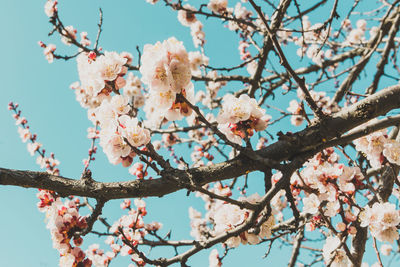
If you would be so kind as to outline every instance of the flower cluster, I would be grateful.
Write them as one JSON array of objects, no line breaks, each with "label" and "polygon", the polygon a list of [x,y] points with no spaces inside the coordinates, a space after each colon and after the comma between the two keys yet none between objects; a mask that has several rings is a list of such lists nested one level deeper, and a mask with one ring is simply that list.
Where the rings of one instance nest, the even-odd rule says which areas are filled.
[{"label": "flower cluster", "polygon": [[[202,197],[206,204],[207,213],[204,218],[201,217],[201,213],[192,208],[189,209],[189,216],[191,220],[191,225],[192,229],[191,234],[196,240],[204,240],[209,235],[214,236],[218,236],[243,224],[247,218],[251,215],[251,211],[244,209],[232,204],[219,200],[211,199],[208,195],[202,194],[196,194]],[[252,229],[244,232],[237,236],[232,236],[225,241],[228,247],[237,247],[240,243],[245,244],[257,244],[264,238],[268,238],[272,235],[271,230],[275,223],[274,215],[271,215],[268,219],[261,224],[258,231],[252,231]],[[210,191],[222,196],[230,196],[232,193],[230,188],[217,183]],[[261,200],[261,196],[256,193],[248,197],[240,197],[238,201],[246,201],[250,203],[255,204]],[[207,222],[212,222],[213,228],[211,229],[207,227]],[[262,220],[261,216],[258,220]]]},{"label": "flower cluster", "polygon": [[290,101],[289,106],[287,109],[292,114],[291,119],[291,124],[296,126],[300,126],[303,123],[304,119],[303,115],[304,111],[304,108],[302,104],[297,101],[297,100],[294,99]]},{"label": "flower cluster", "polygon": [[182,43],[172,37],[162,43],[158,42],[154,45],[148,44],[144,46],[144,52],[142,56],[142,66],[139,68],[142,75],[142,82],[150,87],[149,96],[146,102],[145,111],[150,125],[158,125],[164,118],[170,121],[180,119],[184,116],[189,116],[192,111],[186,101],[194,103],[194,91],[193,84],[190,82],[191,78],[191,70],[188,55]]},{"label": "flower cluster", "polygon": [[[39,210],[46,213],[46,217],[48,221],[46,227],[49,229],[53,243],[53,247],[59,251],[60,255],[60,266],[65,267],[75,267],[79,263],[86,267],[92,266],[91,260],[87,258],[85,260],[86,254],[78,247],[82,244],[83,240],[81,236],[74,234],[77,232],[86,228],[87,227],[86,218],[79,214],[79,199],[72,200],[68,200],[63,203],[60,198],[56,196],[52,191],[40,190],[37,196],[40,201],[38,205]],[[73,246],[71,243],[73,240]]]},{"label": "flower cluster", "polygon": [[[211,208],[207,216],[213,220],[215,225],[213,231],[214,235],[218,235],[226,232],[233,229],[238,226],[244,223],[246,219],[251,215],[250,211],[242,209],[235,205],[227,203],[223,203],[222,201],[216,201],[214,205]],[[271,236],[271,227],[275,224],[275,220],[272,214],[265,222],[261,224],[258,234],[247,231],[244,232],[238,236],[230,237],[225,243],[230,247],[237,247],[240,243],[245,244],[258,244],[261,240],[259,239],[268,238]],[[240,201],[245,200],[249,202],[254,204],[261,200],[261,198],[258,194],[254,194],[246,198],[244,197],[239,198]]]},{"label": "flower cluster", "polygon": [[53,63],[54,59],[54,52],[56,49],[56,45],[52,44],[48,44],[48,45],[45,44],[41,41],[39,41],[38,44],[40,47],[44,48],[43,53],[44,54],[46,59],[48,62],[49,63]]},{"label": "flower cluster", "polygon": [[395,140],[389,139],[387,134],[386,129],[381,130],[360,138],[353,141],[356,147],[356,150],[362,152],[367,158],[370,164],[374,168],[378,168],[382,166],[385,162],[389,162],[395,164],[400,165],[400,143]]},{"label": "flower cluster", "polygon": [[[105,252],[101,249],[100,249],[98,244],[91,244],[85,252],[87,256],[88,259],[91,260],[92,264],[96,267],[107,267],[112,259],[116,257],[120,250],[120,246],[116,244],[110,244],[111,248],[112,246],[112,251],[108,251],[104,253]],[[113,240],[112,236],[111,239]]]},{"label": "flower cluster", "polygon": [[351,45],[352,44],[359,44],[365,41],[365,37],[366,27],[367,22],[363,19],[356,21],[356,28],[352,29],[350,20],[346,20],[343,22],[344,28],[348,30],[349,31],[345,44]]},{"label": "flower cluster", "polygon": [[388,202],[384,203],[374,203],[371,207],[367,206],[361,214],[361,227],[369,226],[372,235],[380,241],[384,242],[385,241],[392,243],[399,238],[399,234],[397,228],[400,222],[400,214],[399,210],[396,210],[396,205]]},{"label": "flower cluster", "polygon": [[123,216],[117,221],[113,224],[109,230],[112,233],[117,236],[117,239],[123,242],[122,246],[116,245],[114,238],[110,238],[108,242],[113,250],[119,252],[123,256],[130,256],[131,260],[135,262],[139,266],[144,266],[145,263],[134,250],[133,247],[137,247],[142,241],[144,236],[145,236],[150,232],[155,232],[159,230],[162,226],[162,224],[155,222],[149,224],[145,224],[143,218],[147,213],[146,208],[146,204],[143,200],[139,199],[135,199],[134,202],[136,209],[131,209],[131,200],[125,200],[121,205],[121,209],[128,209],[128,214]]},{"label": "flower cluster", "polygon": [[[299,37],[293,37],[294,43],[300,47],[297,51],[297,55],[301,57],[305,55],[309,58],[315,63],[321,65],[324,59],[330,57],[333,51],[329,49],[324,51],[320,45],[327,38],[328,32],[325,26],[321,23],[312,24],[307,16],[303,16],[302,21],[302,28],[305,32]],[[290,35],[290,31],[286,32],[281,32],[280,37],[285,41],[289,40]]]},{"label": "flower cluster", "polygon": [[[326,92],[322,91],[318,91],[310,90],[310,94],[313,99],[319,108],[320,107],[325,113],[330,114],[339,110],[336,104],[332,102],[329,96],[326,95]],[[304,108],[301,103],[296,100],[291,100],[287,109],[291,114],[291,123],[296,126],[300,126],[304,120],[305,113]],[[302,90],[299,88],[297,91],[297,95],[300,100],[305,100],[305,96]]]},{"label": "flower cluster", "polygon": [[183,6],[184,9],[178,11],[178,19],[180,23],[184,26],[190,27],[192,25],[197,21],[195,14],[192,12],[197,10],[196,9],[188,4],[187,4]]},{"label": "flower cluster", "polygon": [[[76,82],[70,86],[75,90],[76,97],[81,106],[88,109],[88,117],[95,125],[98,124],[101,128],[99,136],[101,145],[110,162],[114,164],[122,163],[124,167],[130,166],[135,156],[134,149],[147,144],[150,142],[150,132],[143,127],[142,123],[138,121],[137,116],[138,108],[143,106],[145,101],[145,97],[142,92],[143,89],[139,78],[131,73],[128,74],[125,81],[124,77],[127,72],[126,64],[132,63],[132,55],[126,52],[120,54],[105,51],[104,55],[97,56],[94,52],[86,53],[82,53],[77,57],[79,75],[81,83]],[[123,89],[123,94],[120,93],[119,89]]]},{"label": "flower cluster", "polygon": [[87,36],[88,36],[88,33],[86,32],[81,32],[80,35],[81,38],[80,43],[81,45],[87,47],[91,45],[91,41],[89,40]]},{"label": "flower cluster", "polygon": [[100,106],[94,112],[96,120],[99,122],[101,128],[100,135],[100,145],[112,164],[117,164],[121,163],[125,167],[130,166],[136,154],[134,149],[147,144],[150,142],[150,132],[141,125],[137,118],[133,118],[127,114],[130,110],[128,103],[128,97],[120,95],[114,95],[110,101],[104,100]]},{"label": "flower cluster", "polygon": [[326,264],[332,263],[330,265],[330,266],[335,267],[342,267],[347,266],[351,263],[345,252],[343,248],[341,248],[342,245],[340,239],[336,236],[330,236],[328,237],[327,237],[325,245],[323,247],[323,257]]},{"label": "flower cluster", "polygon": [[[241,6],[243,5],[241,3],[237,3],[233,9],[232,8],[228,8],[227,10],[228,16],[232,16],[234,18],[238,20],[242,20],[244,21],[249,19],[253,14],[251,11],[247,10],[245,6]],[[251,32],[255,30],[243,23],[238,22],[234,20],[230,20],[228,23],[228,29],[232,31],[242,30],[243,32],[248,33],[246,32]]]},{"label": "flower cluster", "polygon": [[195,15],[196,8],[188,4],[187,4],[183,6],[183,9],[178,10],[178,19],[179,21],[183,26],[190,27],[192,37],[195,47],[202,46],[205,44],[205,34],[202,29],[203,29],[203,24],[198,20],[197,19]]},{"label": "flower cluster", "polygon": [[226,0],[210,0],[207,6],[211,11],[218,14],[222,14],[226,12],[227,8],[228,1]]},{"label": "flower cluster", "polygon": [[[299,196],[303,189],[307,195],[303,198],[303,211],[318,216],[321,208],[324,216],[333,217],[337,215],[339,211],[344,208],[345,220],[349,223],[356,219],[350,205],[349,204],[346,208],[340,205],[340,200],[345,203],[348,203],[348,199],[342,195],[353,196],[356,190],[362,186],[363,175],[358,167],[351,167],[338,163],[339,157],[332,148],[328,148],[318,154],[304,164],[304,168],[298,174],[294,174],[291,178],[291,185],[293,196]],[[309,230],[315,229],[315,222],[311,222],[307,225]],[[355,229],[349,227],[349,232]],[[322,205],[323,201],[326,204]]]},{"label": "flower cluster", "polygon": [[75,90],[78,102],[85,108],[95,108],[100,105],[103,100],[109,98],[111,92],[116,91],[125,86],[126,82],[123,76],[127,73],[127,68],[124,66],[131,56],[126,53],[121,55],[114,52],[106,52],[102,55],[98,56],[93,52],[87,53],[81,53],[77,58],[79,78],[80,78],[80,83],[75,83],[70,87]]},{"label": "flower cluster", "polygon": [[129,168],[129,172],[133,175],[137,176],[138,179],[142,179],[148,175],[148,173],[146,169],[144,169],[144,165],[142,163],[138,162],[134,164]]},{"label": "flower cluster", "polygon": [[253,130],[258,131],[265,130],[271,117],[265,114],[265,110],[259,107],[255,99],[249,97],[248,95],[244,94],[237,98],[230,94],[226,94],[223,99],[222,109],[217,118],[218,126],[222,133],[223,132],[230,141],[240,145],[243,139],[251,137],[253,134]]}]

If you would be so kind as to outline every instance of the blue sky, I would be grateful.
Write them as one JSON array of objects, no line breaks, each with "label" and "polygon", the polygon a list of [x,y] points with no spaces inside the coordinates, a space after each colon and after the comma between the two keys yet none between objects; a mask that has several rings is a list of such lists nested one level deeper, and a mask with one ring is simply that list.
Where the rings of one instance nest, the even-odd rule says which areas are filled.
[{"label": "blue sky", "polygon": [[[0,25],[3,38],[0,44],[2,54],[0,68],[1,87],[0,110],[0,167],[33,170],[39,170],[34,158],[27,153],[25,144],[20,141],[13,118],[7,108],[7,102],[12,101],[18,102],[34,133],[38,133],[38,141],[43,144],[48,152],[54,152],[60,163],[61,175],[78,179],[83,168],[82,159],[87,157],[90,142],[86,137],[86,130],[90,123],[87,119],[86,111],[81,108],[69,86],[73,82],[78,80],[75,59],[68,62],[56,61],[52,64],[47,63],[37,42],[41,40],[47,43],[55,43],[59,54],[73,54],[75,50],[62,45],[56,36],[48,38],[47,33],[52,29],[43,10],[44,1],[10,1],[0,0]],[[100,44],[105,50],[122,52],[129,51],[134,55],[134,63],[137,59],[136,46],[142,48],[144,44],[163,40],[173,36],[183,41],[187,50],[194,51],[189,28],[184,27],[176,20],[176,13],[170,11],[161,4],[153,6],[142,0],[95,1],[61,0],[59,4],[60,15],[65,25],[74,25],[79,31],[88,31],[90,40],[94,40],[97,30],[99,7],[103,8],[104,16],[103,32]],[[44,215],[36,209],[36,190],[0,186],[0,210],[3,214],[0,223],[0,266],[23,267],[51,267],[58,265],[58,253],[52,246],[49,231],[45,228]],[[188,238],[190,229],[187,211],[189,206],[202,207],[203,202],[192,195],[186,198],[186,192],[178,192],[164,198],[147,200],[150,213],[145,218],[147,222],[160,221],[164,224],[164,232],[173,229],[172,239]],[[207,21],[204,28],[207,40],[206,52],[210,59],[210,64],[216,66],[232,66],[241,62],[237,48],[238,40],[235,34],[225,29],[220,22]],[[266,259],[262,259],[267,245],[259,246],[242,246],[237,250],[232,251],[224,262],[226,266],[237,266],[248,263],[246,257],[250,257],[252,266],[260,266],[268,263],[272,266],[281,266],[282,256],[289,255],[290,250],[284,247],[277,253],[273,253]],[[132,179],[126,169],[108,164],[100,148],[95,161],[91,168],[95,179],[103,181],[125,180]],[[106,205],[103,214],[110,215],[110,223],[123,213],[119,208],[119,201],[114,201]],[[206,266],[208,262],[208,253],[200,253],[189,262],[193,266]],[[93,242],[98,242],[105,248],[102,241],[92,236],[83,245],[84,249]],[[127,266],[127,259],[121,257],[110,266]],[[154,251],[151,256],[163,256]]]}]

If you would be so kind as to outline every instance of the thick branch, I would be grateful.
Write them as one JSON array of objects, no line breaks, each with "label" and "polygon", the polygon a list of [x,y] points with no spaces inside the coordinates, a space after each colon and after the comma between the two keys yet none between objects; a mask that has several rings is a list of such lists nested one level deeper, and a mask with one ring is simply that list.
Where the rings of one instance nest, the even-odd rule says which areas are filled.
[{"label": "thick branch", "polygon": [[[187,170],[170,170],[161,172],[161,178],[150,180],[137,180],[122,182],[103,183],[94,181],[88,184],[81,181],[52,175],[41,172],[24,171],[5,169],[0,168],[0,185],[13,185],[22,187],[37,188],[52,190],[64,195],[74,195],[106,199],[114,199],[153,196],[162,196],[185,188],[184,184],[193,181],[197,185],[203,185],[207,183],[233,178],[257,170],[265,170],[265,165],[240,154],[239,156],[231,160],[205,167],[194,168]],[[340,137],[346,132],[376,117],[383,115],[392,110],[400,107],[400,84],[382,90],[375,94],[345,109],[325,120],[297,133],[281,137],[278,141],[261,150],[254,152],[257,157],[270,161],[281,162],[305,154],[312,156],[321,149],[328,147],[330,140]],[[185,183],[179,184],[170,176],[180,178]]]}]

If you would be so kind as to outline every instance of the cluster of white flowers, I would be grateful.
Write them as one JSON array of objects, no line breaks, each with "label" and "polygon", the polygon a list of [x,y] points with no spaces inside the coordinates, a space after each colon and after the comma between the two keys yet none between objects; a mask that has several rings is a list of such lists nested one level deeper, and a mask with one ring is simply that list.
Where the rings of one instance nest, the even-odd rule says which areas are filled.
[{"label": "cluster of white flowers", "polygon": [[202,46],[205,44],[205,34],[202,29],[203,29],[203,24],[198,20],[197,19],[194,12],[197,11],[194,7],[188,4],[187,4],[183,6],[183,9],[178,10],[178,19],[179,21],[183,26],[190,27],[192,37],[195,47]]},{"label": "cluster of white flowers", "polygon": [[289,106],[287,109],[292,114],[291,119],[291,121],[292,125],[299,126],[303,123],[304,119],[303,115],[304,109],[300,103],[296,100],[294,99],[290,101]]},{"label": "cluster of white flowers", "polygon": [[352,29],[351,28],[351,22],[348,20],[344,21],[345,27],[346,25],[348,29],[351,29],[350,31],[347,36],[345,43],[345,45],[359,44],[365,42],[365,38],[366,26],[367,22],[363,19],[357,21],[355,29]]},{"label": "cluster of white flowers", "polygon": [[361,221],[361,227],[369,226],[372,236],[373,236],[380,241],[384,242],[386,241],[392,243],[399,238],[399,234],[397,228],[400,222],[400,214],[399,210],[396,210],[396,205],[388,202],[384,203],[374,203],[372,207],[367,206],[364,211],[360,213]]},{"label": "cluster of white flowers", "polygon": [[[312,60],[315,64],[321,65],[325,58],[331,58],[333,50],[329,49],[324,51],[321,46],[321,45],[327,37],[328,33],[323,24],[321,23],[317,23],[313,25],[309,20],[308,16],[303,16],[302,24],[304,31],[301,36],[297,37],[297,36],[291,37],[295,44],[299,46],[299,48],[297,51],[297,56],[302,57],[305,55]],[[290,31],[279,31],[280,35],[282,41],[290,41],[289,37],[291,36]]]},{"label": "cluster of white flowers", "polygon": [[113,250],[113,252],[117,251],[123,256],[130,256],[131,260],[135,262],[139,266],[143,266],[144,262],[135,251],[130,247],[133,246],[137,246],[143,239],[143,237],[147,235],[149,231],[158,231],[162,226],[162,224],[155,222],[149,224],[145,224],[143,218],[147,213],[146,208],[146,204],[143,200],[139,199],[135,199],[134,202],[136,209],[131,209],[131,200],[124,200],[120,207],[123,209],[128,209],[128,214],[123,216],[110,227],[109,231],[117,236],[118,240],[124,240],[128,241],[132,245],[128,246],[124,242],[122,246],[115,244],[115,240],[113,238],[109,238],[107,242]]},{"label": "cluster of white flowers", "polygon": [[100,136],[100,143],[111,164],[117,164],[121,163],[125,167],[130,166],[136,154],[132,149],[133,146],[137,148],[147,144],[150,142],[150,131],[144,128],[138,120],[128,115],[131,109],[128,104],[129,100],[128,96],[116,95],[109,100],[105,99],[98,108],[94,110],[94,117],[101,127]]},{"label": "cluster of white flowers", "polygon": [[231,17],[235,20],[229,20],[228,23],[228,29],[232,31],[235,31],[240,30],[246,33],[248,33],[254,31],[254,28],[251,27],[243,23],[237,22],[235,19],[241,20],[247,20],[252,16],[252,12],[246,9],[247,8],[240,3],[237,3],[234,8],[227,8],[226,15]]},{"label": "cluster of white flowers", "polygon": [[197,21],[190,25],[191,34],[194,45],[197,49],[198,46],[203,46],[205,43],[206,42],[205,37],[205,33],[203,30],[203,24],[199,21]]},{"label": "cluster of white flowers", "polygon": [[[63,203],[59,197],[55,197],[52,192],[41,189],[37,195],[40,201],[38,205],[39,210],[46,213],[46,217],[48,221],[46,226],[49,230],[51,234],[51,238],[53,242],[53,247],[59,251],[60,255],[60,267],[72,267],[79,263],[86,267],[92,266],[92,262],[88,259],[85,259],[86,255],[79,247],[83,243],[83,238],[72,235],[75,231],[83,230],[87,227],[86,218],[79,214],[79,208],[77,204],[78,199],[72,200],[68,200]],[[71,240],[75,246],[71,245]]]},{"label": "cluster of white flowers", "polygon": [[248,95],[244,94],[237,98],[231,94],[228,94],[223,97],[222,109],[217,118],[218,126],[222,133],[223,132],[230,141],[240,145],[245,137],[251,137],[253,134],[253,130],[260,131],[265,130],[271,117],[265,114],[265,110],[259,107],[255,99],[249,97]]},{"label": "cluster of white flowers", "polygon": [[207,220],[206,218],[202,218],[202,214],[193,208],[191,206],[189,209],[189,214],[191,230],[190,235],[196,240],[201,241],[205,241],[206,239],[206,234],[204,234],[209,232],[207,225]]},{"label": "cluster of white flowers", "polygon": [[[329,96],[326,95],[326,92],[322,91],[318,91],[310,90],[310,94],[313,99],[318,107],[322,108],[323,111],[328,114],[338,111],[337,104],[333,103],[332,102]],[[300,126],[304,120],[303,112],[304,111],[300,103],[296,100],[291,100],[287,109],[292,114],[291,119],[291,123],[296,126]],[[297,95],[300,100],[305,100],[305,96],[302,90],[299,88],[297,91]]]},{"label": "cluster of white flowers", "polygon": [[[334,217],[338,213],[340,208],[339,198],[339,192],[345,193],[349,195],[353,195],[357,186],[361,183],[363,176],[359,168],[346,166],[343,164],[338,163],[339,157],[331,148],[329,148],[318,154],[304,164],[304,167],[299,174],[293,174],[291,181],[294,195],[300,195],[300,189],[308,188],[308,189],[315,190],[315,193],[307,194],[307,196],[303,198],[303,211],[308,213],[315,214],[319,213],[319,208],[322,208],[325,216]],[[349,220],[353,221],[352,210],[346,210]],[[323,207],[319,206],[323,201],[327,201],[327,204]]]},{"label": "cluster of white flowers", "polygon": [[[296,42],[296,44],[300,45],[303,41],[307,43],[322,43],[325,39],[327,37],[328,33],[327,29],[324,27],[323,23],[318,23],[312,24],[310,21],[308,16],[303,16],[302,19],[302,23],[304,31],[304,33]],[[302,39],[303,37],[304,35],[304,39]]]},{"label": "cluster of white flowers", "polygon": [[[212,199],[207,195],[197,193],[205,202],[205,207],[207,212],[204,218],[201,217],[201,213],[192,208],[189,209],[189,216],[191,220],[191,225],[192,229],[191,234],[196,240],[202,240],[206,239],[208,235],[217,236],[234,229],[244,223],[247,218],[251,215],[251,211],[244,209],[232,204],[219,200]],[[262,223],[258,232],[254,233],[250,230],[244,232],[238,236],[231,237],[225,242],[228,247],[237,247],[240,243],[245,244],[257,244],[264,238],[268,238],[272,235],[271,230],[275,223],[275,218],[272,214],[266,221]],[[214,188],[208,190],[222,196],[230,196],[232,193],[229,187],[225,186],[223,188],[220,184],[216,183]],[[261,196],[256,193],[248,197],[240,197],[238,201],[246,201],[250,203],[255,204],[261,200]],[[207,227],[207,222],[211,222],[213,224],[213,228],[211,229]]]},{"label": "cluster of white flowers", "polygon": [[[234,31],[241,30],[246,33],[253,32],[255,29],[249,26],[244,23],[239,22],[240,20],[244,21],[249,19],[253,14],[251,11],[247,10],[247,8],[240,3],[236,3],[235,7],[233,8],[228,7],[228,0],[210,0],[207,6],[213,13],[220,14],[233,19],[228,20],[228,30]],[[265,27],[260,19],[255,23],[259,26],[264,29]],[[241,1],[244,2],[246,1]]]},{"label": "cluster of white flowers", "polygon": [[179,10],[178,13],[178,19],[180,23],[184,26],[190,27],[193,24],[197,21],[195,14],[192,12],[190,11],[196,11],[196,9],[192,6],[188,4],[187,4],[182,7],[186,10]]},{"label": "cluster of white flowers", "polygon": [[142,56],[142,66],[139,68],[142,75],[142,82],[150,87],[149,94],[144,110],[145,110],[149,125],[159,125],[164,118],[171,121],[180,119],[184,116],[189,116],[192,110],[186,102],[181,97],[185,97],[190,103],[194,103],[194,89],[191,81],[191,71],[189,58],[183,43],[172,37],[162,43],[158,42],[154,45],[148,44],[144,46],[144,52]]},{"label": "cluster of white flowers", "polygon": [[131,56],[126,53],[121,55],[115,52],[105,52],[104,54],[97,57],[95,53],[81,53],[77,58],[78,73],[80,80],[80,84],[76,82],[70,86],[75,90],[77,99],[83,108],[95,108],[100,105],[103,100],[109,97],[110,93],[114,90],[118,90],[125,86],[126,82],[123,76],[127,73],[127,68],[124,66]]},{"label": "cluster of white flowers", "polygon": [[[116,244],[110,244],[114,250],[105,252],[101,249],[100,249],[98,244],[91,244],[85,252],[87,256],[87,258],[91,260],[93,265],[96,267],[107,267],[112,259],[116,257],[116,256],[120,250],[120,246]],[[110,236],[111,240],[112,239],[114,238]]]},{"label": "cluster of white flowers", "polygon": [[47,44],[49,45],[44,44],[41,40],[40,42],[39,40],[38,45],[43,48],[43,54],[44,54],[46,59],[48,62],[49,63],[53,63],[54,59],[54,52],[56,49],[56,45],[52,44]]},{"label": "cluster of white flowers", "polygon": [[211,11],[218,14],[222,14],[226,12],[227,8],[228,1],[226,0],[210,0],[207,6]]},{"label": "cluster of white flowers", "polygon": [[380,168],[385,161],[385,159],[389,162],[400,166],[400,144],[398,141],[390,139],[388,137],[386,129],[381,130],[360,138],[353,141],[356,147],[356,149],[364,154],[373,168]]},{"label": "cluster of white flowers", "polygon": [[56,49],[56,45],[52,44],[47,45],[44,49],[43,52],[47,61],[50,63],[52,63],[54,59],[54,52]]},{"label": "cluster of white flowers", "polygon": [[331,236],[327,237],[325,245],[323,247],[323,257],[326,264],[331,263],[330,266],[333,267],[345,267],[349,266],[351,262],[350,261],[346,254],[346,253],[342,247],[341,249],[341,242],[339,238],[335,236]]},{"label": "cluster of white flowers", "polygon": [[[132,63],[132,55],[126,52],[119,54],[115,52],[105,52],[104,55],[97,56],[93,53],[83,53],[78,56],[78,68],[81,85],[77,82],[71,85],[71,88],[75,90],[76,96],[82,107],[88,108],[88,117],[94,124],[98,124],[101,128],[99,136],[101,145],[110,162],[114,164],[122,163],[124,167],[130,166],[136,154],[135,154],[131,147],[140,147],[150,142],[150,134],[149,130],[145,129],[135,116],[137,115],[137,109],[145,104],[145,98],[142,92],[143,89],[139,79],[130,72],[125,81],[124,77],[127,72],[126,64]],[[118,93],[123,88],[123,94]],[[113,96],[112,92],[118,92]]]},{"label": "cluster of white flowers", "polygon": [[172,37],[162,43],[158,42],[154,45],[146,44],[144,47],[144,51],[142,57],[142,64],[140,68],[140,71],[142,75],[142,82],[149,86],[151,91],[166,92],[170,91],[175,93],[179,93],[189,85],[191,77],[190,66],[187,52],[182,42],[179,42],[176,38]]},{"label": "cluster of white flowers", "polygon": [[[215,225],[213,231],[213,235],[218,235],[226,232],[227,231],[231,230],[245,222],[246,218],[250,217],[250,211],[241,208],[235,205],[227,203],[220,201],[215,201],[208,213],[207,217],[211,218]],[[275,219],[272,214],[260,227],[258,234],[247,231],[238,236],[234,236],[229,238],[225,243],[230,247],[237,247],[240,243],[245,244],[258,244],[261,240],[259,239],[268,238],[272,235],[271,230],[275,223]],[[248,197],[242,197],[237,200],[241,201],[245,200],[254,204],[261,200],[261,197],[256,193]]]}]

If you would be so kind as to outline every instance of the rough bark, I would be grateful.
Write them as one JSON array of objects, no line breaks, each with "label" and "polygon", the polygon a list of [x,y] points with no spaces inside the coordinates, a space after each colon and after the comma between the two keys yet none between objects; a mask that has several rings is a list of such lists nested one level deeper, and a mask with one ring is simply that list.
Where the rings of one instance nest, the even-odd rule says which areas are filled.
[{"label": "rough bark", "polygon": [[41,172],[14,170],[0,168],[0,185],[11,185],[24,187],[45,189],[55,191],[63,195],[72,195],[106,199],[114,199],[153,196],[160,197],[187,187],[189,183],[193,182],[197,185],[203,185],[207,183],[228,179],[259,170],[265,170],[267,164],[272,168],[280,168],[279,162],[291,160],[297,157],[310,157],[329,145],[328,141],[335,140],[348,131],[371,119],[386,114],[390,111],[400,107],[400,85],[395,85],[387,88],[339,112],[331,117],[326,118],[305,129],[294,134],[288,134],[281,136],[280,140],[259,151],[251,151],[260,161],[241,155],[231,160],[210,166],[180,170],[173,169],[163,171],[161,177],[153,180],[137,180],[122,182],[113,182],[107,183],[77,180],[56,176]]}]

